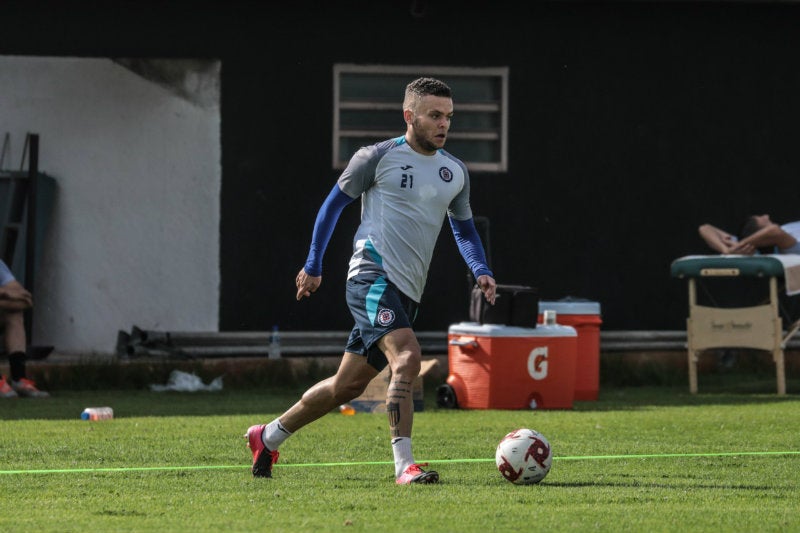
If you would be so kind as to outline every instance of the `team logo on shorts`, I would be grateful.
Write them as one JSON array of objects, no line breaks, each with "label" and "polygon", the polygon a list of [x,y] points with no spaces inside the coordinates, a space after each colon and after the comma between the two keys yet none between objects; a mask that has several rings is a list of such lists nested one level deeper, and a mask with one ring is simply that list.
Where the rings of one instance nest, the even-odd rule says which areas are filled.
[{"label": "team logo on shorts", "polygon": [[439,175],[442,180],[448,183],[453,180],[453,174],[451,170],[449,168],[445,167],[441,167],[439,170]]},{"label": "team logo on shorts", "polygon": [[384,308],[378,309],[377,318],[377,323],[382,326],[388,326],[394,322],[395,318],[395,314],[393,310]]}]

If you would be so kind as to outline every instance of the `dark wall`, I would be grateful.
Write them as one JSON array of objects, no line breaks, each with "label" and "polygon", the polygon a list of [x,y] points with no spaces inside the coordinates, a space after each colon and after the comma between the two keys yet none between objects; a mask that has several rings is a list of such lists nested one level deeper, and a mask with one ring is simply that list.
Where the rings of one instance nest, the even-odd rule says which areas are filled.
[{"label": "dark wall", "polygon": [[[535,3],[511,7],[504,2],[398,1],[377,2],[271,4],[252,2],[145,4],[140,3],[52,4],[0,3],[0,18],[11,31],[0,36],[0,53],[114,56],[201,56],[222,58],[222,139],[223,145],[221,330],[264,330],[278,323],[283,329],[349,329],[351,322],[343,297],[347,262],[359,204],[352,204],[342,216],[326,253],[323,288],[310,300],[294,301],[293,278],[305,259],[316,211],[338,175],[330,166],[332,127],[332,65],[337,62],[510,67],[510,162],[507,174],[472,174],[473,211],[490,219],[493,266],[498,282],[539,286],[543,298],[584,297],[601,302],[605,329],[682,329],[686,322],[686,286],[669,276],[670,261],[685,254],[707,253],[695,229],[706,220],[734,231],[748,212],[769,212],[776,221],[797,220],[799,150],[795,149],[799,90],[800,8],[790,3],[705,2]],[[467,316],[467,271],[445,226],[433,261],[418,326],[422,330],[442,329]],[[453,128],[458,129],[458,94]]]}]

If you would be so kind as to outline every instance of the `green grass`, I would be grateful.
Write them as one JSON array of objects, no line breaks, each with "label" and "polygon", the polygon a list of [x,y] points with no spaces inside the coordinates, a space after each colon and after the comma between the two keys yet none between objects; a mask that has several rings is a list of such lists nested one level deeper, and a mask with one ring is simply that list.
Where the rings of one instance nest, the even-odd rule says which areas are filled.
[{"label": "green grass", "polygon": [[[52,399],[0,401],[0,531],[453,531],[800,531],[800,445],[800,398],[793,394],[781,398],[769,393],[702,392],[692,397],[681,387],[604,388],[599,402],[580,402],[570,411],[477,411],[436,409],[429,387],[425,411],[415,415],[415,456],[440,472],[442,481],[438,486],[394,486],[387,424],[383,415],[359,414],[351,418],[332,413],[294,435],[282,448],[274,479],[253,479],[249,473],[250,457],[242,435],[249,425],[268,421],[296,400],[300,390],[226,390],[219,393],[155,393],[144,391],[59,391]],[[493,464],[494,449],[501,436],[518,427],[531,427],[547,435],[556,455],[550,475],[538,486],[515,486],[503,480]],[[115,409],[115,420],[88,423],[77,418],[87,405],[112,405]]]}]

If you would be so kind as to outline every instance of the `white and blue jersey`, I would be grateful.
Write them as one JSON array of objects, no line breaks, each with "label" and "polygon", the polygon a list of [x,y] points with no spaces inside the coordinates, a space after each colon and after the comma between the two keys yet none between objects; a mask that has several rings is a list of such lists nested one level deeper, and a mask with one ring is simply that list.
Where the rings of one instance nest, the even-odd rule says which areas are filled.
[{"label": "white and blue jersey", "polygon": [[374,279],[387,281],[408,298],[420,304],[432,255],[444,219],[447,215],[460,252],[476,279],[483,275],[494,276],[487,264],[483,247],[475,227],[469,202],[469,174],[463,163],[442,149],[431,155],[420,154],[407,145],[403,136],[360,149],[352,158],[318,212],[304,271],[311,276],[322,276],[322,258],[337,221],[344,207],[360,197],[362,202],[361,222],[354,238],[354,250],[349,264],[348,281],[359,275],[376,275]]},{"label": "white and blue jersey", "polygon": [[467,170],[462,162],[442,149],[429,156],[414,151],[405,141],[404,136],[359,149],[338,180],[339,189],[352,199],[362,198],[361,223],[354,237],[354,252],[349,264],[348,280],[359,273],[379,273],[396,285],[398,289],[416,302],[421,300],[434,248],[446,214],[455,221],[470,220],[472,215],[469,199],[469,178]]}]

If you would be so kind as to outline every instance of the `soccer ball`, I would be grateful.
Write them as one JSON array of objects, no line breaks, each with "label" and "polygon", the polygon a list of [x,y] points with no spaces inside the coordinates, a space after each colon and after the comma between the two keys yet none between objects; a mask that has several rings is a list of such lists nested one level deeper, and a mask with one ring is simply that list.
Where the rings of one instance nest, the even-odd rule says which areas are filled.
[{"label": "soccer ball", "polygon": [[515,484],[524,485],[539,483],[550,471],[552,460],[552,451],[549,442],[542,434],[535,430],[522,428],[509,433],[501,440],[496,449],[496,466],[505,479]]}]

